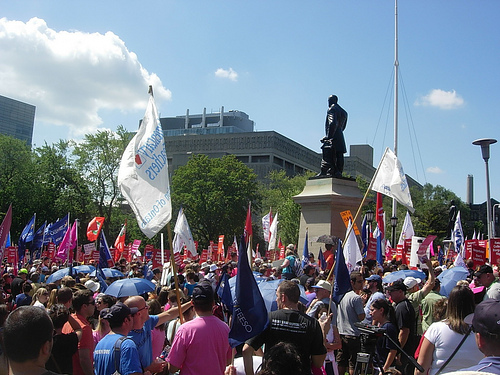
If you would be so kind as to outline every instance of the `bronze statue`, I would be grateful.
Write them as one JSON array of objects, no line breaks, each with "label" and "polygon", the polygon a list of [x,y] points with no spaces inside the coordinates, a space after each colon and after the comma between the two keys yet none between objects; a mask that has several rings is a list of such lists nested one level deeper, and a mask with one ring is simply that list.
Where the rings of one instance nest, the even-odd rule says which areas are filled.
[{"label": "bronze statue", "polygon": [[456,219],[457,215],[457,208],[456,208],[454,200],[451,200],[450,205],[449,213],[449,217],[447,231],[447,238],[445,239],[451,239],[452,237],[452,233],[454,229]]},{"label": "bronze statue", "polygon": [[321,172],[317,175],[328,177],[332,176],[337,178],[342,177],[342,174],[344,166],[344,158],[343,154],[347,152],[343,132],[346,126],[348,114],[338,103],[338,97],[335,95],[331,95],[328,99],[328,104],[329,108],[327,112],[325,127],[326,136],[320,141],[324,144],[321,146],[323,157],[322,155]]}]

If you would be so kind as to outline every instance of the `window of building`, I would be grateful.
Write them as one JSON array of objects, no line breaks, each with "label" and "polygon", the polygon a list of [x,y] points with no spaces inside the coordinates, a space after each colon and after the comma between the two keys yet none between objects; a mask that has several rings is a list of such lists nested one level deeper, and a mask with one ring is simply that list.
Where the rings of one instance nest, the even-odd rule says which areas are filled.
[{"label": "window of building", "polygon": [[270,160],[270,156],[268,155],[255,155],[253,156],[252,157],[252,163],[268,163]]}]

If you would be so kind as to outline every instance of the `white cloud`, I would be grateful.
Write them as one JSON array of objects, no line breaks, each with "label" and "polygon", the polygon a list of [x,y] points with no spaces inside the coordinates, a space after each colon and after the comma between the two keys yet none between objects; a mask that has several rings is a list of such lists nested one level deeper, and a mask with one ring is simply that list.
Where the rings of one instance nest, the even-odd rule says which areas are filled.
[{"label": "white cloud", "polygon": [[171,99],[171,92],[163,86],[161,80],[156,74],[148,72],[140,63],[135,53],[129,51],[122,40],[111,31],[104,34],[73,31],[56,31],[49,28],[43,19],[33,18],[27,22],[11,21],[1,17],[0,27],[0,94],[36,105],[36,121],[69,127],[71,136],[78,136],[96,130],[103,122],[99,114],[99,110],[119,110],[125,113],[145,108],[147,103],[147,86],[152,85],[157,99]]},{"label": "white cloud", "polygon": [[445,172],[440,168],[436,166],[432,166],[434,167],[428,167],[426,170],[426,172],[434,174],[441,174]]},{"label": "white cloud", "polygon": [[463,98],[457,94],[455,90],[446,91],[439,89],[433,89],[426,95],[417,100],[415,104],[425,106],[431,106],[446,110],[453,109],[460,107],[465,103]]},{"label": "white cloud", "polygon": [[238,78],[238,73],[236,72],[231,68],[228,70],[221,68],[220,68],[216,70],[215,75],[216,77],[221,78],[228,79],[232,81],[236,82]]}]

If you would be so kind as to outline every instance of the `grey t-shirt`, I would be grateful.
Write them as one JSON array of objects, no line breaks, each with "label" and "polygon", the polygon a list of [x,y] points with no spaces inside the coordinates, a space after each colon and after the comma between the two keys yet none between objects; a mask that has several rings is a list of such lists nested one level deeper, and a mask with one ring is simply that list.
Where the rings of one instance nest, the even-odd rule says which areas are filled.
[{"label": "grey t-shirt", "polygon": [[355,291],[350,291],[343,297],[338,307],[337,316],[337,325],[340,335],[360,336],[360,332],[358,328],[354,326],[354,323],[359,322],[358,315],[364,314],[364,310],[363,303],[361,297],[354,292]]}]

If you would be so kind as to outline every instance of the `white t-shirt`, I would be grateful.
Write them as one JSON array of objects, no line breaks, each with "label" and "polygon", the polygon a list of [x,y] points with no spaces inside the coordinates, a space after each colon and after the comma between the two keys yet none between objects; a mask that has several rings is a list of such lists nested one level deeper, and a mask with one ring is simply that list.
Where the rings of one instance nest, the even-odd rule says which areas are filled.
[{"label": "white t-shirt", "polygon": [[[463,338],[463,335],[457,333],[451,330],[444,321],[432,323],[424,335],[435,347],[432,364],[428,375],[434,375],[446,361],[450,356]],[[453,358],[444,369],[443,373],[455,371],[472,366],[478,363],[484,356],[477,347],[474,334],[470,333],[468,337]]]}]

